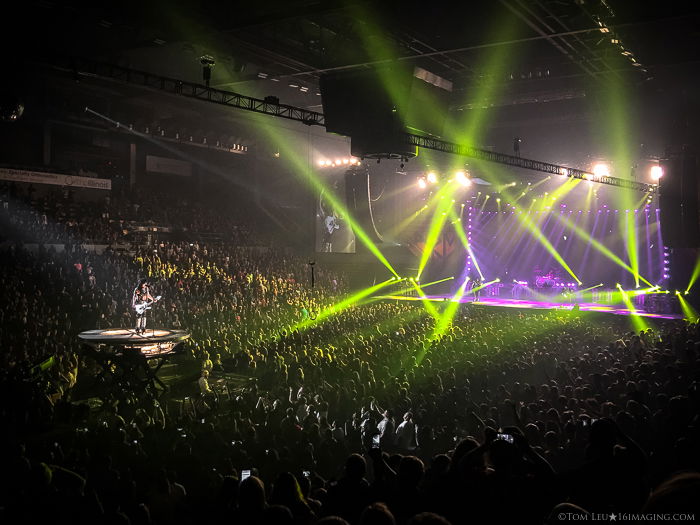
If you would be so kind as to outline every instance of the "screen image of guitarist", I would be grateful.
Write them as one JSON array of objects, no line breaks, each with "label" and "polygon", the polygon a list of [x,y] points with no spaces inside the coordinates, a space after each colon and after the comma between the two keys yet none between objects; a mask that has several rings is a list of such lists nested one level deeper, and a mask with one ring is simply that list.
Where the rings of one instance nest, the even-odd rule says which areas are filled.
[{"label": "screen image of guitarist", "polygon": [[347,219],[343,214],[344,210],[336,204],[341,202],[346,198],[343,174],[336,174],[328,179],[328,188],[322,190],[319,194],[316,206],[315,235],[315,248],[317,252],[334,253],[355,253],[355,235]]},{"label": "screen image of guitarist", "polygon": [[333,251],[332,247],[334,235],[336,231],[340,229],[339,219],[335,214],[324,217],[324,221],[323,242],[323,251],[329,252]]},{"label": "screen image of guitarist", "polygon": [[142,334],[146,332],[146,313],[151,307],[151,305],[161,299],[161,295],[155,298],[151,295],[148,281],[146,279],[142,279],[138,284],[133,293],[132,300],[132,307],[136,315],[136,325],[135,332]]}]

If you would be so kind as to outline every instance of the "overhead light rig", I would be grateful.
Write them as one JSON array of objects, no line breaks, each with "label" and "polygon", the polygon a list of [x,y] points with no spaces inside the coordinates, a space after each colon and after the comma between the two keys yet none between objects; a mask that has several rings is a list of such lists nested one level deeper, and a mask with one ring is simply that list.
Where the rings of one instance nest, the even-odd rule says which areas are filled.
[{"label": "overhead light rig", "polygon": [[583,170],[541,161],[519,157],[445,141],[441,139],[406,133],[404,137],[408,144],[419,147],[495,163],[546,173],[591,181],[603,184],[652,193],[657,191],[658,185],[644,183],[610,176],[597,174]]},{"label": "overhead light rig", "polygon": [[116,65],[83,59],[68,59],[59,64],[49,65],[54,69],[62,70],[84,78],[94,78],[118,82],[231,107],[302,122],[308,125],[315,125],[324,126],[324,114],[279,103],[278,99],[268,98],[264,100],[214,88],[204,85],[157,75]]},{"label": "overhead light rig", "polygon": [[[82,77],[114,81],[231,107],[301,122],[307,125],[316,125],[325,127],[324,114],[271,101],[247,96],[202,85],[114,65],[83,59],[69,59],[57,64],[51,64],[50,67]],[[546,162],[523,158],[455,143],[432,137],[403,133],[401,139],[405,144],[500,164],[546,173],[575,178],[645,192],[654,193],[659,190],[657,185],[638,182],[609,176],[599,175],[578,169]]]}]

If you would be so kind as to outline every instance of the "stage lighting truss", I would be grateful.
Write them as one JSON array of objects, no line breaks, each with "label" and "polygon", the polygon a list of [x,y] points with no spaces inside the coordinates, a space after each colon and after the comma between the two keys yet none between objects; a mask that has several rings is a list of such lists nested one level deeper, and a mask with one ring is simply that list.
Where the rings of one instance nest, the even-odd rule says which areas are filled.
[{"label": "stage lighting truss", "polygon": [[322,159],[318,161],[318,166],[322,168],[343,167],[356,166],[361,164],[360,160],[353,157],[348,158],[344,157],[342,158],[326,159]]},{"label": "stage lighting truss", "polygon": [[[120,66],[82,59],[71,58],[60,60],[52,65],[56,69],[69,72],[82,78],[100,78],[133,85],[226,106],[288,119],[311,125],[325,126],[324,114],[271,101],[263,100],[186,81],[161,76]],[[552,174],[587,180],[586,175],[594,175],[593,182],[646,192],[653,193],[658,192],[658,185],[639,182],[608,176],[597,176],[583,170],[481,149],[442,140],[438,138],[407,133],[403,133],[401,138],[404,144],[486,161]]]},{"label": "stage lighting truss", "polygon": [[454,143],[435,138],[406,133],[404,137],[407,144],[443,152],[516,167],[573,178],[645,192],[654,193],[658,192],[658,185],[623,179],[600,173],[596,174],[579,169],[505,154]]},{"label": "stage lighting truss", "polygon": [[470,187],[474,182],[470,176],[469,172],[464,170],[460,170],[455,172],[453,178],[447,178],[448,174],[439,174],[434,171],[430,171],[423,175],[417,177],[417,184],[420,189],[425,189],[430,185],[435,185],[445,180],[448,183],[456,183],[463,187]]}]

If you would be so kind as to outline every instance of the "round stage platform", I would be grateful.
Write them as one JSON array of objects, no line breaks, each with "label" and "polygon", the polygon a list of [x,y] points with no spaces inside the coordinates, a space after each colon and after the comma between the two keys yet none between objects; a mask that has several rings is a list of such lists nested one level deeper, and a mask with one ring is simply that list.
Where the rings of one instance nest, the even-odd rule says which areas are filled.
[{"label": "round stage platform", "polygon": [[134,329],[118,328],[111,329],[100,329],[81,332],[78,336],[83,342],[92,345],[98,345],[102,344],[116,346],[128,346],[137,347],[162,343],[176,343],[181,342],[189,338],[190,334],[183,330],[178,330],[158,328],[148,329],[142,334],[138,334]]},{"label": "round stage platform", "polygon": [[133,329],[120,328],[90,330],[79,333],[78,337],[83,344],[83,352],[95,361],[101,369],[100,378],[112,378],[114,384],[120,383],[127,384],[135,391],[147,391],[156,396],[168,388],[157,376],[159,370],[171,356],[181,351],[185,345],[181,344],[191,336],[187,331],[157,328],[148,329],[142,334]]}]

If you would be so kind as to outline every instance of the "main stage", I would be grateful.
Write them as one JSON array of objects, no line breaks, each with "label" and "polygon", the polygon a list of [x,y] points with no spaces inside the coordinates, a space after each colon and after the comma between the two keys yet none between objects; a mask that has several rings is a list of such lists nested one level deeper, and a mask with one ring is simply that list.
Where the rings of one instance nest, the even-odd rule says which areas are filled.
[{"label": "main stage", "polygon": [[[570,311],[575,309],[574,303],[567,302],[545,301],[539,301],[523,299],[510,299],[491,297],[480,298],[477,302],[472,296],[459,299],[460,303],[468,303],[476,306],[527,309]],[[589,302],[576,303],[579,312],[593,312],[629,316],[633,315],[661,319],[683,319],[683,314],[648,312],[641,310],[632,310],[623,306]],[[378,299],[419,301],[426,300],[433,302],[454,301],[453,296],[445,295],[430,295],[423,298],[394,295],[377,296]]]}]

